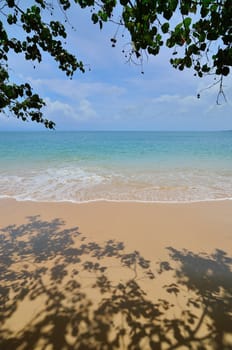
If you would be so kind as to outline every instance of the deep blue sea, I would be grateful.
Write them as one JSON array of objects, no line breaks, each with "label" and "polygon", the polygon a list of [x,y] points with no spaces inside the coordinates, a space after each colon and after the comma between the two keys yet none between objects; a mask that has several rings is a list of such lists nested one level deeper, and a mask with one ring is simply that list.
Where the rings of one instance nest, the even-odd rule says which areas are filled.
[{"label": "deep blue sea", "polygon": [[111,131],[97,132],[66,132],[45,131],[41,132],[0,132],[0,198],[11,197],[20,200],[51,201],[67,201],[78,202],[103,199],[112,200],[150,201],[159,202],[182,202],[227,199],[232,199],[232,132],[228,131],[214,132],[129,132]]}]

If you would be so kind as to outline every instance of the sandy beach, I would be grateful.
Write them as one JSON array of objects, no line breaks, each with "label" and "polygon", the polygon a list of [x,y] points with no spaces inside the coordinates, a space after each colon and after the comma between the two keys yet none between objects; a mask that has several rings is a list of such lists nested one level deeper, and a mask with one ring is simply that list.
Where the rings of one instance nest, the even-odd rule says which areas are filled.
[{"label": "sandy beach", "polygon": [[18,202],[11,199],[0,200],[1,276],[1,314],[0,348],[5,350],[54,349],[182,349],[200,349],[232,349],[232,201],[223,201],[170,204],[96,201],[82,204],[60,203]]}]

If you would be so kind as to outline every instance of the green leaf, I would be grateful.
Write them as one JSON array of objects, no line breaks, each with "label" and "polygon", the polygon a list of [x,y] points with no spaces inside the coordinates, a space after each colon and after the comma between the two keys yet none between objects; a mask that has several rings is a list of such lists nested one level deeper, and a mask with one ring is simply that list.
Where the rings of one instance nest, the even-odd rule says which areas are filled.
[{"label": "green leaf", "polygon": [[178,4],[178,0],[171,0],[170,3],[170,7],[172,11],[175,11]]},{"label": "green leaf", "polygon": [[222,75],[227,76],[228,75],[230,71],[229,67],[225,66],[222,68]]},{"label": "green leaf", "polygon": [[33,14],[38,15],[40,14],[40,8],[37,6],[35,5],[31,7],[31,12],[33,12]]},{"label": "green leaf", "polygon": [[209,68],[207,64],[204,64],[202,67],[202,72],[206,73],[210,71],[210,66]]},{"label": "green leaf", "polygon": [[180,10],[181,10],[181,14],[183,15],[187,15],[190,11],[190,4],[189,4],[185,2],[184,1],[181,5]]},{"label": "green leaf", "polygon": [[174,41],[173,37],[169,37],[171,38],[168,38],[166,42],[166,46],[169,48],[172,48],[175,44],[175,39]]},{"label": "green leaf", "polygon": [[168,9],[164,11],[163,16],[164,18],[168,20],[172,17],[173,13],[170,9]]},{"label": "green leaf", "polygon": [[185,63],[186,67],[190,68],[192,66],[192,62],[191,57],[187,56],[185,58]]},{"label": "green leaf", "polygon": [[101,19],[103,21],[107,21],[108,17],[106,12],[99,11],[98,14],[98,15]]},{"label": "green leaf", "polygon": [[126,6],[128,4],[129,0],[120,0],[120,4],[123,6]]},{"label": "green leaf", "polygon": [[208,7],[212,2],[211,0],[202,0],[202,4],[204,7]]},{"label": "green leaf", "polygon": [[202,18],[203,16],[203,18],[207,16],[209,12],[209,9],[205,7],[202,7],[201,9],[201,13],[200,11]]},{"label": "green leaf", "polygon": [[17,17],[14,15],[10,14],[7,19],[7,22],[11,25],[16,23],[17,21]]},{"label": "green leaf", "polygon": [[206,43],[202,43],[200,46],[200,50],[203,51],[205,50],[207,46]]},{"label": "green leaf", "polygon": [[7,0],[7,5],[11,8],[15,6],[15,1],[13,0]]},{"label": "green leaf", "polygon": [[165,23],[161,26],[161,28],[163,33],[167,33],[169,29],[169,23],[167,22]]},{"label": "green leaf", "polygon": [[208,40],[213,41],[218,39],[218,34],[216,30],[210,32],[208,32],[207,37]]},{"label": "green leaf", "polygon": [[190,24],[191,24],[192,20],[190,17],[186,17],[183,21],[183,23],[185,27],[185,28],[189,28]]},{"label": "green leaf", "polygon": [[94,24],[96,24],[98,21],[98,15],[95,13],[93,13],[91,18]]}]

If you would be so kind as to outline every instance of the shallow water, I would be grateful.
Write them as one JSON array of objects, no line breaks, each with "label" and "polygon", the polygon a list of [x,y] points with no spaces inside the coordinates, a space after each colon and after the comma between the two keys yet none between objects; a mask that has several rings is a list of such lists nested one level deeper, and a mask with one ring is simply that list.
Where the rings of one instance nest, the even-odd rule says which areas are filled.
[{"label": "shallow water", "polygon": [[232,198],[232,132],[131,132],[57,132],[46,131],[42,132],[0,132],[0,197],[11,197],[20,200],[53,201],[71,201],[76,202],[103,199],[110,200],[124,200],[170,202],[183,202]]}]

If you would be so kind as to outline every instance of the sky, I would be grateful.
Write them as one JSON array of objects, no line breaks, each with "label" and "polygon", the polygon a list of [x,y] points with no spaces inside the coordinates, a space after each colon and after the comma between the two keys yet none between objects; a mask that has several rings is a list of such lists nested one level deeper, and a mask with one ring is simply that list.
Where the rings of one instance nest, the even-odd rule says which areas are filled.
[{"label": "sky", "polygon": [[[89,13],[81,9],[72,8],[68,15],[70,25],[68,29],[67,48],[85,63],[86,73],[77,72],[71,80],[62,72],[58,68],[57,63],[47,56],[34,68],[34,64],[24,60],[19,55],[10,57],[11,74],[17,82],[28,82],[33,86],[34,92],[38,92],[46,102],[46,106],[43,111],[46,118],[55,121],[57,130],[179,130],[225,130],[232,129],[232,90],[231,77],[226,78],[224,82],[224,89],[228,102],[222,100],[220,105],[216,104],[218,85],[208,89],[206,88],[214,82],[212,77],[202,79],[194,77],[194,72],[190,70],[179,71],[172,68],[169,62],[171,52],[165,48],[157,57],[144,56],[143,67],[127,61],[122,51],[128,51],[129,43],[119,30],[117,35],[118,41],[115,48],[112,48],[110,39],[114,36],[117,29],[116,25],[109,23],[101,31],[97,25],[92,24]],[[43,126],[33,122],[24,123],[14,118],[0,115],[0,130],[44,130]],[[197,93],[201,91],[201,98],[197,99]],[[75,26],[75,31],[70,27]]]}]

